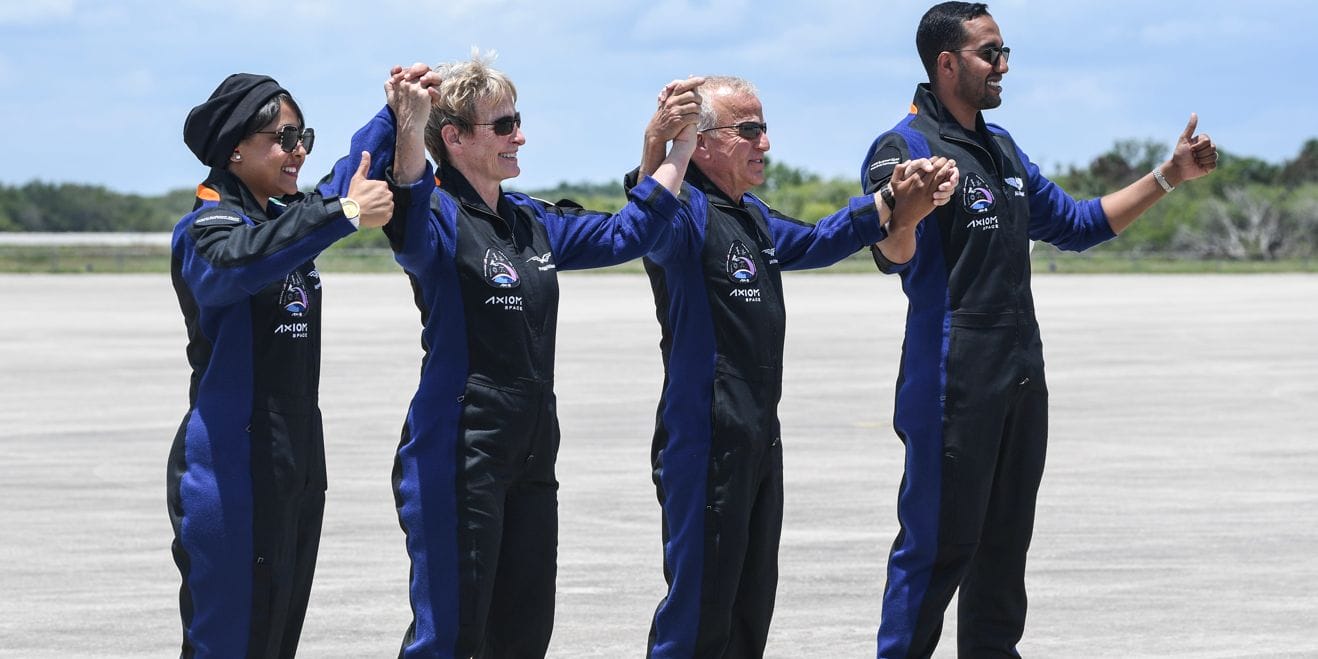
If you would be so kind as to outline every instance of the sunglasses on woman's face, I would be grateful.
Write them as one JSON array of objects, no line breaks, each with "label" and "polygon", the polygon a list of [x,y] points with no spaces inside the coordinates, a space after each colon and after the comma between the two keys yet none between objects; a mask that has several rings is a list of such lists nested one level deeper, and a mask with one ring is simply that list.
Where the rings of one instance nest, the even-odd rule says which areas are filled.
[{"label": "sunglasses on woman's face", "polygon": [[490,123],[474,123],[473,126],[491,126],[495,135],[502,136],[507,136],[512,134],[516,128],[521,128],[522,122],[520,112],[517,112],[512,115],[499,118]]},{"label": "sunglasses on woman's face", "polygon": [[277,135],[279,144],[282,150],[289,153],[293,152],[300,141],[308,155],[312,150],[314,143],[314,129],[310,128],[300,129],[296,126],[286,125],[275,131],[256,131],[257,134],[270,134]]}]

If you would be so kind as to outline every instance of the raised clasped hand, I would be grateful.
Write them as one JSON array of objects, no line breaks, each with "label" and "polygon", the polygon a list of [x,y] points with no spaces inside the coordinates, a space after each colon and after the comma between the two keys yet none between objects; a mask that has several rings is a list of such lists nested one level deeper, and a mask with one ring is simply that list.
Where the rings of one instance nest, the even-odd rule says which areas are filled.
[{"label": "raised clasped hand", "polygon": [[959,182],[959,171],[954,160],[939,156],[927,159],[923,158],[899,163],[894,169],[890,182],[896,203],[890,223],[889,232],[912,228],[936,207],[946,204],[952,197]]},{"label": "raised clasped hand", "polygon": [[647,128],[647,135],[656,140],[669,141],[694,141],[702,99],[698,89],[704,82],[704,78],[694,76],[683,80],[675,80],[667,84],[659,93],[657,99],[657,109]]},{"label": "raised clasped hand", "polygon": [[391,68],[390,76],[384,85],[388,105],[394,111],[400,133],[423,131],[429,114],[430,105],[438,96],[438,87],[442,80],[441,75],[423,63],[416,63],[408,67],[395,66]]}]

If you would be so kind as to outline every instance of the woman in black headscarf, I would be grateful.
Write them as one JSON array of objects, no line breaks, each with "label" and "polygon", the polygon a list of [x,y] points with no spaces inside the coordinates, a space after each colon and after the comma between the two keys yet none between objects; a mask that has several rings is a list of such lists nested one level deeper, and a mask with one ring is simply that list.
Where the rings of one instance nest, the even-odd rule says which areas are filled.
[{"label": "woman in black headscarf", "polygon": [[191,369],[190,407],[175,437],[168,468],[168,504],[175,535],[173,553],[181,574],[182,656],[291,657],[295,653],[312,582],[324,504],[325,478],[324,445],[318,401],[321,281],[312,259],[335,241],[361,228],[384,226],[393,211],[387,184],[366,179],[370,153],[355,173],[339,166],[314,194],[299,194],[297,179],[315,137],[289,93],[270,77],[238,73],[225,79],[206,102],[191,110],[184,127],[184,142],[211,172],[198,188],[195,208],[175,226],[172,243],[172,279],[186,324]]}]

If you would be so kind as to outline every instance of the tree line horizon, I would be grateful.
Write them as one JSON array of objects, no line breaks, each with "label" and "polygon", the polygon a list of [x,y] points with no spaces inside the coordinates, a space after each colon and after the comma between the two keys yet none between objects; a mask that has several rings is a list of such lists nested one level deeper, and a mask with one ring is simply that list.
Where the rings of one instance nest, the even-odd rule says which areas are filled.
[{"label": "tree line horizon", "polygon": [[[1157,254],[1236,260],[1308,259],[1318,253],[1318,138],[1310,138],[1301,145],[1295,157],[1276,163],[1223,151],[1215,174],[1177,189],[1117,239],[1095,249],[1118,253]],[[0,232],[167,232],[193,207],[195,188],[181,188],[157,195],[118,193],[102,186],[34,181],[19,185],[0,184]],[[771,158],[766,169],[766,183],[752,191],[781,213],[809,222],[831,213],[860,192],[857,178],[825,177]],[[1082,168],[1070,164],[1047,175],[1075,198],[1090,198],[1114,191],[1144,175],[1167,158],[1171,145],[1149,140],[1120,140]],[[551,202],[568,199],[587,208],[614,211],[626,203],[620,179],[612,182],[563,182],[554,187],[535,189],[512,188]],[[371,231],[347,239],[331,249],[388,248],[383,232]]]}]

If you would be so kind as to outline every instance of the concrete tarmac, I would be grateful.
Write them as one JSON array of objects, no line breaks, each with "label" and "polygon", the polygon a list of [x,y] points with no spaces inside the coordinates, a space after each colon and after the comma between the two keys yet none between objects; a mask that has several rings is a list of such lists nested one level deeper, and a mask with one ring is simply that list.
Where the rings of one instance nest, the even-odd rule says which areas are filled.
[{"label": "concrete tarmac", "polygon": [[[1318,656],[1318,278],[1314,275],[1036,276],[1034,285],[1049,371],[1052,434],[1029,569],[1030,617],[1020,651],[1038,657],[1161,657]],[[188,402],[184,329],[167,275],[34,276],[0,276],[0,657],[166,657],[178,654],[177,574],[165,504],[165,457]],[[875,275],[787,275],[787,372],[781,411],[785,449],[786,503],[777,609],[767,655],[773,657],[873,657],[887,550],[896,532],[895,504],[904,453],[890,426],[905,307],[898,280]],[[650,616],[663,591],[657,506],[649,471],[649,443],[662,375],[652,297],[644,276],[564,274],[556,387],[562,426],[558,600],[552,657],[641,657]],[[419,368],[419,319],[404,275],[325,275],[325,326],[322,392],[330,482],[319,566],[301,647],[304,657],[394,657],[408,621],[407,561],[389,487],[393,453]],[[936,657],[955,655],[955,613],[951,613]]]}]

